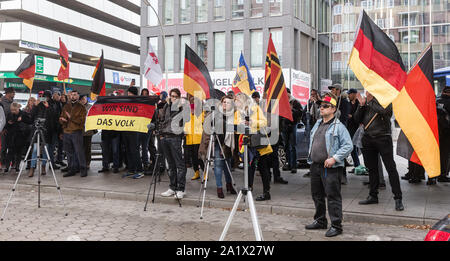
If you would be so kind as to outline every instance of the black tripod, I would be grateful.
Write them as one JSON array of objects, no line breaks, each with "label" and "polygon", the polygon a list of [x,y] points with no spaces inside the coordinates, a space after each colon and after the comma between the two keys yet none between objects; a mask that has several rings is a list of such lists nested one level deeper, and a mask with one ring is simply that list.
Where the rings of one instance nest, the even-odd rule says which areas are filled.
[{"label": "black tripod", "polygon": [[[42,162],[41,155],[41,145],[43,147],[46,154],[53,177],[64,209],[65,215],[66,217],[68,214],[65,208],[65,204],[56,177],[45,142],[43,132],[43,121],[38,119],[35,123],[36,129],[32,137],[30,145],[28,149],[24,160],[19,172],[16,180],[9,197],[2,215],[0,221],[3,221],[8,207],[11,200],[16,190],[17,185],[25,165],[27,161],[31,161],[34,159],[27,160],[29,154],[33,149],[35,139],[37,142],[37,155],[36,159],[37,163],[36,167],[39,169],[38,174],[38,208],[40,208],[40,198],[41,176],[42,171],[41,160]],[[44,145],[41,144],[41,140]]]},{"label": "black tripod", "polygon": [[[154,140],[155,145],[156,149],[156,153],[155,162],[153,170],[153,174],[149,188],[145,205],[144,210],[145,212],[147,209],[147,207],[152,187],[153,185],[153,195],[152,202],[153,204],[155,200],[156,186],[157,181],[159,183],[161,179],[161,171],[157,170],[159,167],[162,156],[159,150],[158,135],[155,135]],[[175,192],[175,196],[178,202],[180,208],[181,206],[182,208],[181,201],[180,199],[179,199],[177,194]],[[168,172],[169,179],[170,181],[170,175]]]}]

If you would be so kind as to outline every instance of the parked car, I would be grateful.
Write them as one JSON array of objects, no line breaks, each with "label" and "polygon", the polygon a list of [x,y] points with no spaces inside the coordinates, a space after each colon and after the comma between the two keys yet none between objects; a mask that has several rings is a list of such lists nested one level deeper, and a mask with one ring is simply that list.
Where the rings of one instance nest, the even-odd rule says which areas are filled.
[{"label": "parked car", "polygon": [[[306,131],[306,127],[303,123],[299,123],[297,126],[296,137],[297,142],[296,144],[297,166],[305,165],[307,161],[309,150],[309,138],[310,130]],[[281,146],[279,146],[278,151],[279,157],[280,167],[284,167],[287,166],[287,161],[286,154],[284,148],[284,146],[281,142]]]},{"label": "parked car", "polygon": [[433,225],[431,229],[428,233],[425,238],[425,241],[450,241],[450,214],[443,219],[438,222],[434,225]]}]

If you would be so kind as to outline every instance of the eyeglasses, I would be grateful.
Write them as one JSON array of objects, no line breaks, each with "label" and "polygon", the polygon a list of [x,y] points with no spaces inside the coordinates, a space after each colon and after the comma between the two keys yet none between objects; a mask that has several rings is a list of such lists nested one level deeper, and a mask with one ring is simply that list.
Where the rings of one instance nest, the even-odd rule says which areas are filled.
[{"label": "eyeglasses", "polygon": [[322,108],[327,109],[331,107],[331,105],[329,104],[323,104],[319,106],[321,107],[319,108]]}]

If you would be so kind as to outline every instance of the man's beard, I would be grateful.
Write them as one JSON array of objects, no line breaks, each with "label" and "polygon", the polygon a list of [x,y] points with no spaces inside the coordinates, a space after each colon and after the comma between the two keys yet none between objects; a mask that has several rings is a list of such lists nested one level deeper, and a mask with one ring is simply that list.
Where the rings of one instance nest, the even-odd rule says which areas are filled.
[{"label": "man's beard", "polygon": [[72,101],[71,99],[72,103],[75,103],[79,100],[76,100],[72,99]]}]

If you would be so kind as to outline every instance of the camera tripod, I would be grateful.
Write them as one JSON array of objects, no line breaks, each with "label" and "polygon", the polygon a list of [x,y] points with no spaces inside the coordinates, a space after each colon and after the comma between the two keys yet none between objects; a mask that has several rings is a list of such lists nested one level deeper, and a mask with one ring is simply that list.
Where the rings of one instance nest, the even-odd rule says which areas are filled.
[{"label": "camera tripod", "polygon": [[41,145],[42,147],[41,141],[44,143],[43,147],[47,157],[47,161],[49,162],[49,166],[51,170],[63,207],[64,208],[65,216],[68,216],[68,212],[66,212],[65,205],[61,192],[60,186],[58,184],[56,177],[45,142],[43,132],[41,127],[36,126],[36,129],[32,137],[30,146],[27,151],[26,155],[15,182],[6,204],[6,206],[0,219],[0,221],[3,221],[8,207],[11,200],[16,190],[17,185],[23,170],[26,162],[34,159],[27,160],[29,154],[32,150],[34,145],[34,141],[37,140],[37,155],[36,159],[37,163],[36,167],[39,169],[38,174],[38,208],[42,207],[40,206],[41,181],[41,175],[42,171],[41,160],[42,162],[41,155]]},{"label": "camera tripod", "polygon": [[[157,135],[155,135],[154,140],[155,145],[156,149],[156,153],[155,162],[153,170],[152,177],[149,188],[146,201],[144,208],[144,211],[146,211],[152,187],[153,185],[153,194],[152,203],[154,203],[155,199],[156,189],[156,185],[157,181],[159,183],[161,179],[161,171],[157,170],[159,167],[162,156],[159,149],[159,145]],[[182,208],[181,201],[180,199],[179,199],[177,194],[175,192],[175,196],[178,202],[180,208],[181,206]],[[170,175],[168,171],[168,173],[169,179],[170,181]]]},{"label": "camera tripod", "polygon": [[[231,212],[224,229],[220,237],[219,241],[223,241],[225,238],[234,216],[235,215],[241,199],[244,195],[245,202],[248,202],[248,206],[250,211],[251,218],[255,235],[257,241],[262,241],[264,240],[257,216],[256,210],[251,190],[249,190],[248,185],[248,155],[249,133],[249,129],[246,125],[245,132],[243,141],[244,151],[244,186],[239,192]],[[246,117],[246,121],[249,121],[248,117]]]},{"label": "camera tripod", "polygon": [[235,189],[235,183],[232,174],[231,169],[227,161],[226,162],[224,151],[217,134],[215,130],[215,106],[211,106],[213,123],[212,126],[212,133],[210,137],[208,148],[207,159],[205,170],[201,184],[198,201],[197,207],[201,206],[200,205],[200,199],[202,195],[203,190],[203,195],[202,199],[200,219],[203,219],[203,215],[204,205],[206,193],[209,171],[210,168],[217,156],[215,154],[215,143],[216,141],[224,158],[219,158],[220,160],[224,160],[227,169],[231,177],[233,189]]}]

